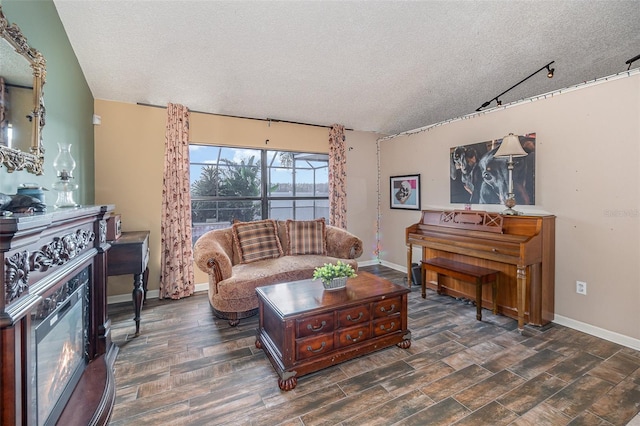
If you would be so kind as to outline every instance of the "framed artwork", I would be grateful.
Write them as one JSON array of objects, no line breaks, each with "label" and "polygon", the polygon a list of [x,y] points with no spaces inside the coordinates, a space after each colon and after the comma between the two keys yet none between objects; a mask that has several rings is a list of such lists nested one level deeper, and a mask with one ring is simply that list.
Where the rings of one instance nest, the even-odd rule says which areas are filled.
[{"label": "framed artwork", "polygon": [[413,174],[415,175],[393,176],[390,177],[390,208],[395,209],[420,210],[420,174]]},{"label": "framed artwork", "polygon": [[[488,141],[466,145],[461,145],[450,148],[449,156],[450,176],[450,202],[465,204],[502,204],[507,197],[508,191],[508,181],[507,158],[493,157],[502,142],[501,138]],[[535,205],[535,174],[536,132],[522,135],[518,135],[520,143],[527,155],[523,157],[514,157],[513,182],[513,190],[517,205]]]}]

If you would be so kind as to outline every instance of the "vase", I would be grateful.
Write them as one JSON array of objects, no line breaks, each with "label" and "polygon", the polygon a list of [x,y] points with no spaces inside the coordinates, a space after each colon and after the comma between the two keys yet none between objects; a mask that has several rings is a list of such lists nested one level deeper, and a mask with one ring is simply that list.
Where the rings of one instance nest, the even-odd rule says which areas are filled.
[{"label": "vase", "polygon": [[337,290],[345,288],[348,277],[340,277],[336,278],[331,279],[333,280],[327,281],[323,281],[323,285],[325,290]]}]

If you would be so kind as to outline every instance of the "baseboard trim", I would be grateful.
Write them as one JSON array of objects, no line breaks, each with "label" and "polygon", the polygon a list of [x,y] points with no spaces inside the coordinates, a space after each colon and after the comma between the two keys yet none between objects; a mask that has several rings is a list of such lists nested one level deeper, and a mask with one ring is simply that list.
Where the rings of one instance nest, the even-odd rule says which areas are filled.
[{"label": "baseboard trim", "polygon": [[640,340],[611,331],[604,329],[556,314],[555,314],[553,322],[557,324],[565,326],[609,341],[615,343],[640,351]]},{"label": "baseboard trim", "polygon": [[[107,296],[107,304],[111,304],[131,302],[132,304],[132,298],[131,294],[121,294],[117,295]],[[203,283],[195,284],[195,292],[208,291],[208,283]],[[149,290],[147,293],[147,299],[159,298],[159,290]]]},{"label": "baseboard trim", "polygon": [[406,265],[400,265],[382,260],[380,263],[383,266],[385,266],[398,271],[406,273],[407,267]]},{"label": "baseboard trim", "polygon": [[376,259],[366,261],[358,262],[358,267],[371,266],[380,264],[380,262]]}]

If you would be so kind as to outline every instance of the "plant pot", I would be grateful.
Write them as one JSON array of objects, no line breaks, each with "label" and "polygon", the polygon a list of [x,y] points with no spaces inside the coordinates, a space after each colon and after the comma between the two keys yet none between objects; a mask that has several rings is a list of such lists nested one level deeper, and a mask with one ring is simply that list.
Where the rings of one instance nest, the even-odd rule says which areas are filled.
[{"label": "plant pot", "polygon": [[325,290],[337,290],[345,288],[348,277],[337,277],[339,278],[334,278],[330,281],[323,281],[323,285]]}]

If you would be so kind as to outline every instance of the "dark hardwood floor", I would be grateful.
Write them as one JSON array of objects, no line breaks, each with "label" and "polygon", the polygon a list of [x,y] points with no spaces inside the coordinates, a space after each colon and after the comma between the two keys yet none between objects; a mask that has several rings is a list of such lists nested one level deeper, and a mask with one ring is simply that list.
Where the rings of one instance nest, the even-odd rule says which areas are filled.
[{"label": "dark hardwood floor", "polygon": [[[407,350],[393,347],[302,377],[293,391],[283,392],[278,387],[276,374],[263,352],[254,346],[257,317],[243,320],[236,328],[212,316],[206,294],[201,293],[179,301],[148,300],[142,312],[141,335],[136,338],[132,304],[109,305],[113,340],[121,348],[115,366],[117,394],[111,425],[421,425],[611,425],[640,424],[640,360],[640,352],[558,325],[552,325],[544,330],[528,327],[523,334],[517,332],[517,321],[483,310],[483,322],[475,320],[475,308],[466,301],[428,292],[426,300],[421,298],[419,288],[413,285],[409,300],[409,327],[412,332],[412,346]],[[361,267],[398,283],[404,283],[405,274],[380,266]]]}]

